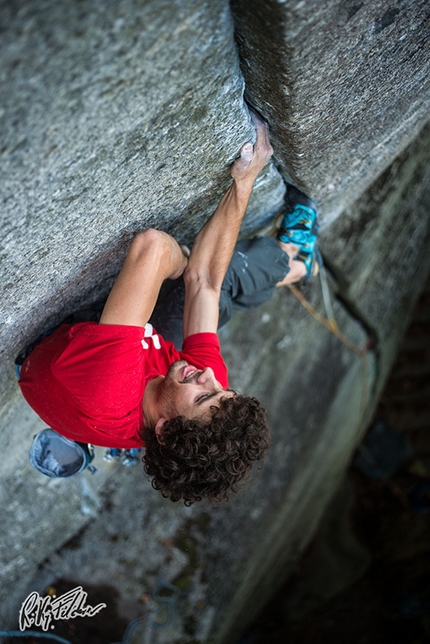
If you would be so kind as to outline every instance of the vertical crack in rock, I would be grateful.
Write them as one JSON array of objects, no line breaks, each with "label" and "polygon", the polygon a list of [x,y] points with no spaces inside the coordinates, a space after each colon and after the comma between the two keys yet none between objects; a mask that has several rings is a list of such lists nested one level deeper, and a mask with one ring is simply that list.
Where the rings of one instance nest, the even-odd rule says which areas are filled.
[{"label": "vertical crack in rock", "polygon": [[276,153],[283,175],[316,197],[324,217],[333,220],[368,188],[379,174],[407,147],[427,121],[430,107],[430,56],[427,44],[430,33],[430,6],[426,0],[416,0],[412,9],[408,0],[399,0],[393,8],[381,0],[365,3],[354,0],[339,1],[297,0],[231,0],[236,36],[246,88],[245,97],[270,121]]}]

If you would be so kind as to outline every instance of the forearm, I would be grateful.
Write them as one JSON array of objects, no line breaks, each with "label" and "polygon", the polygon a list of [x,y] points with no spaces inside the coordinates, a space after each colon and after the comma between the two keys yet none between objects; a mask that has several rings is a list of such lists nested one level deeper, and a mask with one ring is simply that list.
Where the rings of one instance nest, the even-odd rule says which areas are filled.
[{"label": "forearm", "polygon": [[184,338],[193,333],[216,331],[218,319],[218,305],[222,284],[230,262],[255,181],[259,173],[273,152],[269,139],[267,129],[254,114],[253,119],[257,132],[256,144],[246,143],[241,149],[240,155],[232,165],[231,172],[233,182],[221,200],[215,212],[196,237],[184,276],[186,296],[185,300],[183,322]]},{"label": "forearm", "polygon": [[254,113],[253,118],[257,133],[256,142],[254,146],[249,142],[242,146],[240,155],[233,164],[231,170],[233,182],[222,199],[215,212],[207,223],[200,231],[193,246],[187,269],[183,277],[188,281],[197,280],[212,289],[220,289],[231,259],[235,245],[256,178],[273,152],[268,135],[267,128]]},{"label": "forearm", "polygon": [[240,229],[252,191],[253,181],[243,181],[233,180],[233,182],[221,200],[216,210],[212,216],[199,232],[194,243],[186,272],[184,276],[186,280],[190,278],[205,280],[212,289],[220,289],[230,262]]}]

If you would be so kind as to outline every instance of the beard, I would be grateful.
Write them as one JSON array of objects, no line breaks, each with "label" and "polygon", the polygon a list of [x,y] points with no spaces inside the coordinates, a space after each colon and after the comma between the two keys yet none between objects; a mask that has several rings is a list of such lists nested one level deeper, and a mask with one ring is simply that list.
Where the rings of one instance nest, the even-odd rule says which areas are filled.
[{"label": "beard", "polygon": [[178,376],[179,376],[180,369],[188,363],[184,360],[177,360],[170,366],[167,372],[165,377],[165,381],[170,381],[175,380],[177,383],[179,380]]},{"label": "beard", "polygon": [[159,399],[162,403],[165,414],[169,417],[179,416],[179,414],[176,408],[175,399],[175,394],[177,395],[175,384],[179,381],[180,372],[183,367],[187,364],[185,360],[176,360],[169,368],[163,381],[161,390],[159,395]]}]

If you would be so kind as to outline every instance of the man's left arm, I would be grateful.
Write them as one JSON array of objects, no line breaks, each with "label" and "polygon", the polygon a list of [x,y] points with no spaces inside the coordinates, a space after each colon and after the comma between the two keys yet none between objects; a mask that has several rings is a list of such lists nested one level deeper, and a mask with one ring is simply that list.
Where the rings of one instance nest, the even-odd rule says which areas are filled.
[{"label": "man's left arm", "polygon": [[100,320],[100,324],[138,326],[143,327],[148,321],[154,309],[161,286],[165,279],[175,279],[182,274],[187,264],[187,259],[177,242],[168,234],[154,229],[147,229],[134,237],[121,270],[109,295]]}]

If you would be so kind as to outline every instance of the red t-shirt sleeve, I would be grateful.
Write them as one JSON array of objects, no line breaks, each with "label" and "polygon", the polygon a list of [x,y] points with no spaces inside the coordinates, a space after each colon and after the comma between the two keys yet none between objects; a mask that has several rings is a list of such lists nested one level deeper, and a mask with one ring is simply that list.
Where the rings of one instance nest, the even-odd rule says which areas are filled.
[{"label": "red t-shirt sleeve", "polygon": [[192,365],[200,369],[207,367],[212,368],[216,378],[223,388],[228,388],[228,371],[220,352],[220,346],[219,339],[216,333],[198,333],[189,336],[185,339],[181,353],[181,357],[186,360]]},{"label": "red t-shirt sleeve", "polygon": [[108,325],[100,325],[82,323],[72,326],[69,332],[70,342],[61,354],[52,364],[52,373],[67,389],[75,398],[82,410],[88,409],[91,416],[96,415],[100,420],[104,417],[123,419],[134,409],[141,404],[144,388],[143,375],[143,359],[142,342],[144,329],[140,327]]}]

